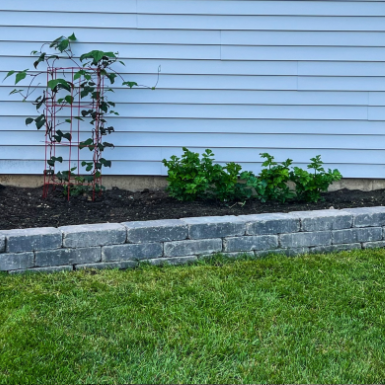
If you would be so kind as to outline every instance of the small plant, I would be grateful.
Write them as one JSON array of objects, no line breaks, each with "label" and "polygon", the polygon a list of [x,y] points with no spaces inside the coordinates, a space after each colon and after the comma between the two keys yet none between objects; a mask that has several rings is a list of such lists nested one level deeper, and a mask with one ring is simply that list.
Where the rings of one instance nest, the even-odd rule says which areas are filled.
[{"label": "small plant", "polygon": [[255,197],[263,201],[264,201],[266,194],[266,190],[267,182],[254,175],[254,173],[249,171],[245,171],[240,174],[240,180],[242,181],[238,186],[238,196],[243,198],[243,201],[253,198],[251,197]]},{"label": "small plant", "polygon": [[288,159],[280,164],[274,161],[274,157],[266,153],[260,153],[261,157],[267,160],[261,165],[264,167],[261,172],[259,177],[261,181],[265,181],[265,190],[262,195],[258,198],[263,202],[271,200],[280,201],[278,202],[285,203],[289,199],[293,197],[294,195],[290,190],[287,184],[289,180],[290,174],[289,168],[292,163],[292,159]]},{"label": "small plant", "polygon": [[192,201],[197,199],[208,198],[216,199],[222,202],[227,203],[237,200],[245,201],[245,195],[238,180],[241,169],[240,165],[233,162],[229,163],[224,166],[218,164],[214,164],[214,153],[207,148],[200,159],[199,153],[192,152],[183,146],[184,153],[181,158],[174,156],[168,161],[163,159],[163,163],[168,169],[168,179],[169,184],[168,189],[170,196],[182,201]]},{"label": "small plant", "polygon": [[311,158],[311,163],[306,167],[315,171],[313,172],[309,172],[298,167],[294,167],[290,174],[290,180],[295,183],[296,189],[296,196],[299,201],[310,202],[317,203],[321,198],[321,192],[326,192],[332,183],[341,179],[342,177],[341,173],[336,169],[332,171],[330,168],[327,173],[322,166],[323,164],[320,154],[314,158]]},{"label": "small plant", "polygon": [[168,169],[168,179],[169,185],[167,189],[170,196],[182,201],[192,201],[204,197],[205,193],[208,189],[210,184],[209,176],[207,170],[212,167],[212,158],[214,155],[211,150],[206,150],[203,154],[201,159],[198,153],[194,153],[183,146],[184,153],[181,158],[174,155],[168,162],[165,158],[162,162]]}]

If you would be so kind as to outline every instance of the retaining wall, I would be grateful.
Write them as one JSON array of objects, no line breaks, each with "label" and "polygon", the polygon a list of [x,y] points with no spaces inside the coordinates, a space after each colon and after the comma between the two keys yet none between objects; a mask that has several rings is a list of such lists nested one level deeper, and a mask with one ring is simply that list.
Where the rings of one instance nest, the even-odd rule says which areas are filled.
[{"label": "retaining wall", "polygon": [[27,271],[39,272],[68,271],[89,268],[133,268],[142,260],[157,265],[166,263],[179,264],[193,262],[199,257],[217,253],[234,256],[247,253],[258,257],[274,252],[292,256],[305,253],[324,252],[381,247],[385,247],[385,207],[380,207],[310,211],[234,216],[204,217],[163,220],[69,226],[54,228],[42,228],[7,230],[0,230],[0,271],[15,273]]}]

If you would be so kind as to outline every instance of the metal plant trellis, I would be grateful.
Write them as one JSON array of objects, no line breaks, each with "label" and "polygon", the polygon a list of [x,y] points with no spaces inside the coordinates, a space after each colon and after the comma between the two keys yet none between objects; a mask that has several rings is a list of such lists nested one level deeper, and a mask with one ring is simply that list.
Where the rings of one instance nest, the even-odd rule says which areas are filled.
[{"label": "metal plant trellis", "polygon": [[[115,131],[112,126],[107,127],[105,114],[120,115],[115,111],[110,109],[116,105],[105,94],[114,91],[110,88],[105,87],[105,79],[112,85],[117,77],[122,79],[122,86],[155,89],[158,82],[161,68],[158,68],[158,77],[155,87],[140,86],[135,82],[125,81],[111,66],[118,62],[124,65],[113,52],[94,50],[80,56],[80,65],[74,58],[70,43],[77,40],[74,34],[68,37],[61,36],[53,41],[49,47],[59,52],[62,56],[55,54],[43,52],[44,44],[39,52],[34,50],[31,54],[38,55],[38,59],[33,63],[36,70],[40,62],[46,62],[47,70],[32,74],[28,69],[20,72],[12,71],[8,72],[6,78],[15,74],[15,85],[28,76],[33,77],[26,92],[22,89],[14,89],[10,94],[21,94],[26,101],[37,87],[32,84],[38,75],[46,74],[47,83],[42,95],[37,98],[33,103],[40,115],[36,118],[28,117],[25,124],[35,123],[38,130],[45,126],[45,159],[43,197],[47,197],[50,188],[54,189],[58,185],[63,186],[65,194],[69,200],[71,195],[77,195],[92,192],[92,200],[102,191],[102,167],[111,167],[111,161],[103,158],[102,153],[106,147],[115,147],[111,143],[102,141],[102,137]],[[64,59],[72,63],[71,67],[55,66],[57,59]],[[85,133],[90,131],[82,129],[88,120],[92,126],[91,137],[84,137]],[[89,148],[88,156],[79,151],[85,148]],[[81,167],[92,174],[85,175]],[[69,169],[64,171],[66,161]],[[44,112],[38,111],[43,107]],[[64,124],[64,128],[58,127]]]},{"label": "metal plant trellis", "polygon": [[[70,96],[71,103],[63,103],[57,92],[53,92],[48,86],[46,90],[45,113],[45,162],[44,177],[43,198],[47,197],[50,187],[66,184],[66,192],[69,200],[71,194],[71,185],[81,185],[92,186],[92,197],[94,201],[96,193],[101,191],[102,181],[102,174],[98,171],[101,157],[102,136],[105,132],[103,114],[100,107],[101,101],[105,99],[105,92],[104,77],[101,73],[100,68],[88,67],[47,67],[47,85],[50,81],[60,79],[64,76],[68,82],[72,84]],[[95,90],[97,98],[84,101],[81,97],[83,77],[74,78],[79,71],[87,71],[95,81]],[[82,111],[93,111],[92,143],[85,144],[82,140],[81,121]],[[93,174],[87,178],[81,177],[81,155],[80,150],[87,147],[92,151]],[[65,158],[68,163],[68,171],[56,172],[56,160],[62,158],[57,157],[57,147],[66,149]],[[68,118],[63,122],[70,124],[65,133],[62,137],[58,134],[58,126],[63,123],[60,119],[61,115]],[[64,142],[61,137],[67,139]]]}]

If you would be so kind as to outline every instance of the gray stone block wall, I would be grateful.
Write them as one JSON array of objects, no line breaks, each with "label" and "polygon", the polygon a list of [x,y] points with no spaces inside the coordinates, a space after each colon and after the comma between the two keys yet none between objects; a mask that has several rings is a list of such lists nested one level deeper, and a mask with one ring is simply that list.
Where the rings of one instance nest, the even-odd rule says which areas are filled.
[{"label": "gray stone block wall", "polygon": [[246,222],[235,216],[217,216],[213,217],[203,217],[183,218],[182,221],[188,224],[188,231],[189,239],[193,240],[202,239],[210,239],[245,235],[246,227]]},{"label": "gray stone block wall", "polygon": [[63,235],[63,247],[70,248],[84,248],[111,245],[122,244],[126,242],[127,232],[125,227],[121,224],[112,224],[109,223],[105,224],[80,225],[74,226],[65,226],[59,228]]},{"label": "gray stone block wall", "polygon": [[38,251],[42,250],[59,249],[62,245],[62,233],[57,229],[48,227],[46,228],[36,228],[24,229],[6,230],[0,231],[0,237],[5,238],[5,251],[11,253],[17,253]]},{"label": "gray stone block wall", "polygon": [[127,230],[127,243],[152,243],[174,241],[183,240],[187,239],[188,231],[186,223],[180,220],[170,219],[172,220],[159,220],[147,221],[127,222],[123,223]]},{"label": "gray stone block wall", "polygon": [[141,261],[156,265],[170,265],[191,263],[202,257],[217,253],[222,253],[232,258],[244,255],[255,257],[263,257],[272,253],[277,253],[292,256],[307,253],[319,253],[358,249],[385,248],[385,206],[353,209],[308,211],[300,212],[193,218],[166,220],[128,222],[118,224],[100,224],[30,229],[0,230],[0,270],[14,274],[29,271],[37,273],[89,269],[116,268],[123,269],[136,267]]}]

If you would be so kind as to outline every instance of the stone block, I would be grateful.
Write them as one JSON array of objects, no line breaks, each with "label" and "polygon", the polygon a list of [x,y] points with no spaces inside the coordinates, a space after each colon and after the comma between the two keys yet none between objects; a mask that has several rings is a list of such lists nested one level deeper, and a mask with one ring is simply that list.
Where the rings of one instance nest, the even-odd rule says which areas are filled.
[{"label": "stone block", "polygon": [[0,253],[6,252],[5,251],[5,235],[0,235]]},{"label": "stone block", "polygon": [[138,266],[137,262],[133,261],[123,261],[119,262],[111,262],[99,263],[91,264],[75,265],[75,270],[102,269],[118,269],[122,270],[130,268],[134,268]]},{"label": "stone block", "polygon": [[38,268],[26,269],[9,271],[9,274],[14,274],[27,273],[25,272],[32,273],[54,273],[66,271],[73,271],[73,266],[53,266],[49,267]]},{"label": "stone block", "polygon": [[210,217],[200,217],[182,218],[182,221],[188,224],[188,230],[189,238],[193,240],[200,239],[207,239],[220,238],[232,236],[244,236],[246,228],[246,223],[237,217],[235,216],[212,216]]},{"label": "stone block", "polygon": [[34,266],[34,255],[31,251],[26,253],[8,253],[0,254],[0,271],[6,271],[29,268]]},{"label": "stone block", "polygon": [[366,242],[362,244],[364,250],[365,249],[384,248],[385,248],[385,241],[378,241],[376,242]]},{"label": "stone block", "polygon": [[66,265],[81,264],[92,263],[101,261],[101,247],[97,247],[93,248],[67,249],[62,249],[49,251],[35,252],[35,266],[57,266]]},{"label": "stone block", "polygon": [[280,244],[282,248],[298,248],[318,246],[327,246],[331,244],[332,240],[332,231],[321,231],[319,232],[307,232],[288,234],[282,234],[278,237],[280,237]]},{"label": "stone block", "polygon": [[33,252],[34,251],[57,249],[62,246],[62,237],[61,232],[57,229],[49,227],[44,228],[32,228],[26,229],[4,230],[0,230],[0,237],[4,236],[6,240],[6,252],[13,253]]},{"label": "stone block", "polygon": [[377,207],[354,208],[350,209],[343,209],[340,211],[346,212],[353,215],[353,227],[370,227],[385,226],[385,207],[381,206]]},{"label": "stone block", "polygon": [[126,222],[121,224],[127,228],[127,243],[155,243],[171,241],[183,240],[187,239],[187,225],[183,221],[175,219],[171,219],[169,220],[158,220],[146,221]]},{"label": "stone block", "polygon": [[190,264],[195,262],[199,259],[195,256],[189,256],[187,257],[166,258],[151,259],[146,262],[148,262],[152,265],[162,266],[165,265],[179,265]]},{"label": "stone block", "polygon": [[333,244],[348,244],[362,242],[373,242],[377,241],[382,240],[382,227],[369,227],[367,228],[356,228],[344,230],[338,230],[333,232]]},{"label": "stone block", "polygon": [[270,214],[260,214],[242,215],[237,217],[247,222],[246,235],[264,235],[285,233],[289,233],[298,232],[300,229],[300,222],[298,218],[290,214],[280,213],[274,213]]},{"label": "stone block", "polygon": [[136,261],[148,259],[154,259],[163,256],[163,244],[157,243],[145,243],[143,244],[130,244],[111,246],[106,246],[102,248],[102,262],[119,261],[125,261],[129,260]]},{"label": "stone block", "polygon": [[224,251],[229,253],[238,252],[256,251],[263,250],[268,250],[278,248],[278,236],[272,235],[265,235],[261,236],[249,236],[232,238],[228,238],[224,239]]},{"label": "stone block", "polygon": [[63,235],[63,247],[70,248],[87,248],[101,246],[122,244],[126,242],[126,228],[120,224],[107,223],[103,224],[80,225],[70,226],[64,226],[59,228]]},{"label": "stone block", "polygon": [[308,232],[326,231],[343,229],[352,228],[353,215],[339,210],[331,210],[300,211],[291,212],[291,214],[300,218],[301,222],[301,231]]},{"label": "stone block", "polygon": [[361,249],[361,244],[359,243],[353,243],[351,244],[343,244],[327,246],[323,246],[311,248],[310,251],[312,253],[327,253],[345,251],[359,249]]},{"label": "stone block", "polygon": [[218,252],[222,252],[222,239],[204,239],[202,240],[193,240],[170,242],[166,242],[164,245],[164,257],[179,257],[197,255],[207,255]]}]

